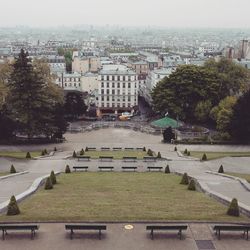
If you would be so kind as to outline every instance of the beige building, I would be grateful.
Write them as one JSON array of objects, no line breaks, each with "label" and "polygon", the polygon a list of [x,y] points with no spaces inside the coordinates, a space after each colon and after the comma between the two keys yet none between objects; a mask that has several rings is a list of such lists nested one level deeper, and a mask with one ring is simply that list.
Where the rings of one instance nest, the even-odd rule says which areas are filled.
[{"label": "beige building", "polygon": [[148,66],[147,62],[141,61],[137,62],[136,62],[129,64],[129,68],[130,67],[135,71],[137,75],[144,75],[148,74]]},{"label": "beige building", "polygon": [[101,67],[100,57],[91,56],[89,57],[74,57],[72,63],[72,71],[75,72],[79,73],[84,74],[87,72],[90,72],[94,73],[98,72]]},{"label": "beige building", "polygon": [[81,88],[83,92],[88,92],[90,94],[95,94],[98,90],[98,74],[96,74],[88,72],[88,73],[85,74],[81,76]]}]

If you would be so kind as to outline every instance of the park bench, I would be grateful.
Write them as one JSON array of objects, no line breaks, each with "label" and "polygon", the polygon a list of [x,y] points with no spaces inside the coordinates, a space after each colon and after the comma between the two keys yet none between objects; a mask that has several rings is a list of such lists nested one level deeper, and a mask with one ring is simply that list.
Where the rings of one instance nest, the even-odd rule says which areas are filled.
[{"label": "park bench", "polygon": [[152,241],[154,238],[154,230],[161,231],[172,231],[177,230],[178,232],[178,234],[181,240],[182,234],[182,230],[187,230],[187,225],[162,225],[164,226],[160,225],[150,225],[146,227],[146,230],[150,230],[151,231],[150,233]]},{"label": "park bench", "polygon": [[101,147],[101,150],[104,151],[109,151],[111,149],[108,147]]},{"label": "park bench", "polygon": [[88,150],[86,151],[96,151],[96,148],[94,147],[88,147]]},{"label": "park bench", "polygon": [[120,147],[114,147],[112,148],[114,151],[118,151],[123,149]]},{"label": "park bench", "polygon": [[137,168],[136,166],[124,166],[123,165],[122,170],[133,170],[134,172],[138,169]]},{"label": "park bench", "polygon": [[134,150],[134,148],[129,147],[125,147],[124,150]]},{"label": "park bench", "polygon": [[157,158],[152,156],[144,156],[143,159],[145,162],[156,162]]},{"label": "park bench", "polygon": [[113,160],[113,156],[99,156],[100,161],[107,161],[111,162]]},{"label": "park bench", "polygon": [[123,159],[124,162],[136,162],[137,161],[137,157],[128,157],[124,156]]},{"label": "park bench", "polygon": [[73,166],[73,168],[75,171],[76,173],[76,170],[83,170],[87,171],[88,170],[88,166]]},{"label": "park bench", "polygon": [[1,224],[0,226],[0,230],[2,230],[2,239],[5,240],[5,235],[7,235],[7,231],[21,231],[30,230],[31,232],[31,239],[33,239],[35,235],[35,230],[38,230],[39,228],[39,226],[38,225],[30,224]]},{"label": "park bench", "polygon": [[138,147],[135,149],[138,150],[143,151],[144,148]]},{"label": "park bench", "polygon": [[92,157],[88,156],[77,156],[78,161],[90,161],[90,158]]},{"label": "park bench", "polygon": [[152,170],[158,170],[159,172],[164,168],[162,167],[152,166],[148,166],[147,168],[149,172]]},{"label": "park bench", "polygon": [[87,225],[67,224],[66,226],[65,224],[65,229],[68,230],[70,230],[70,238],[73,239],[74,230],[98,230],[99,232],[99,238],[101,241],[101,232],[102,230],[106,230],[106,225]]},{"label": "park bench", "polygon": [[100,171],[105,170],[113,171],[114,167],[112,166],[100,166],[98,167]]},{"label": "park bench", "polygon": [[218,235],[218,237],[219,241],[221,237],[220,236],[220,232],[223,231],[243,231],[244,235],[244,238],[246,233],[246,238],[248,241],[248,232],[250,229],[250,225],[216,225],[213,227],[213,231],[214,230],[216,235]]}]

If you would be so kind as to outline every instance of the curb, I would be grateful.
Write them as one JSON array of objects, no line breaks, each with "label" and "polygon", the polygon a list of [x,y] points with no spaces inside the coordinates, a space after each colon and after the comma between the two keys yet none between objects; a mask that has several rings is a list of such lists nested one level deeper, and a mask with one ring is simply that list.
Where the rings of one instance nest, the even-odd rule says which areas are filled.
[{"label": "curb", "polygon": [[[45,181],[45,179],[49,177],[50,175],[51,174],[47,174],[47,175],[37,178],[31,185],[27,190],[20,194],[16,195],[16,198],[17,202],[21,202],[23,200],[27,197],[34,193]],[[9,203],[9,200],[6,201],[1,203],[0,204],[0,213],[5,212]],[[55,175],[57,175],[61,173],[62,172],[56,172]]]},{"label": "curb", "polygon": [[6,179],[17,176],[22,175],[29,173],[29,171],[22,171],[24,172],[14,173],[16,174],[11,174],[4,176],[0,177],[0,181],[4,179]]}]

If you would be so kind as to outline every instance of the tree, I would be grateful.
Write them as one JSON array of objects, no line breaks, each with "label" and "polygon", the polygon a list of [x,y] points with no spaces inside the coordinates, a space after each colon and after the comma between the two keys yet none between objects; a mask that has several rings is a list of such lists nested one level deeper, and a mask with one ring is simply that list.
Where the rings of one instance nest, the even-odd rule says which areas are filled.
[{"label": "tree", "polygon": [[73,52],[71,50],[67,50],[66,52],[65,50],[64,57],[65,57],[66,69],[67,72],[70,73],[72,72],[72,60]]},{"label": "tree", "polygon": [[44,189],[46,190],[50,190],[53,189],[53,185],[50,177],[49,176],[46,180]]},{"label": "tree", "polygon": [[188,177],[187,173],[184,173],[182,177],[182,179],[180,183],[180,184],[184,185],[188,185],[189,183]]},{"label": "tree", "polygon": [[235,198],[233,199],[232,200],[227,211],[227,214],[231,216],[234,216],[239,217],[240,214],[239,209],[237,198],[236,200]]},{"label": "tree", "polygon": [[51,171],[50,178],[53,186],[54,185],[57,183],[56,176],[54,172],[55,171]]},{"label": "tree", "polygon": [[250,113],[248,109],[249,106],[250,108],[250,90],[243,95],[239,97],[236,103],[233,108],[233,112],[230,123],[228,131],[233,138],[235,140],[242,143],[250,143]]},{"label": "tree", "polygon": [[163,134],[163,138],[164,142],[168,142],[169,144],[174,138],[175,140],[175,135],[173,131],[172,132],[172,127],[169,126],[169,127],[164,130]]},{"label": "tree", "polygon": [[20,210],[17,203],[15,196],[12,196],[8,205],[7,210],[7,215],[10,216],[16,215],[20,214]]},{"label": "tree", "polygon": [[12,163],[10,170],[10,172],[11,174],[16,173],[16,170],[13,164]]},{"label": "tree", "polygon": [[210,100],[205,100],[207,101],[202,101],[198,102],[198,103],[195,109],[195,116],[197,120],[198,121],[203,122],[203,123],[208,121],[210,110],[211,112],[212,104]]}]

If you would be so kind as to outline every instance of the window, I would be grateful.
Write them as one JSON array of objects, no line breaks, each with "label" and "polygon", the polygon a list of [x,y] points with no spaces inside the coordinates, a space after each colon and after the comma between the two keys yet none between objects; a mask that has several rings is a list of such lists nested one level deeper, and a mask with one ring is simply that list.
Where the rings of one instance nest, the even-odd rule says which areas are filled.
[{"label": "window", "polygon": [[107,86],[105,87],[109,88],[109,82],[107,82]]},{"label": "window", "polygon": [[131,100],[131,97],[129,95],[128,97],[128,102],[132,101]]},{"label": "window", "polygon": [[120,81],[120,76],[117,76],[117,81]]},{"label": "window", "polygon": [[101,87],[104,88],[104,82],[101,82]]},{"label": "window", "polygon": [[76,82],[76,78],[74,78],[74,82]]},{"label": "window", "polygon": [[115,84],[116,83],[112,82],[112,88],[115,88]]},{"label": "window", "polygon": [[125,102],[125,96],[123,96],[123,102]]},{"label": "window", "polygon": [[109,81],[109,76],[107,76],[107,81]]},{"label": "window", "polygon": [[101,89],[101,93],[103,96],[104,92],[104,89]]},{"label": "window", "polygon": [[109,89],[106,90],[107,95],[109,95]]},{"label": "window", "polygon": [[118,82],[117,84],[117,88],[120,88],[120,83]]},{"label": "window", "polygon": [[65,87],[67,87],[67,82],[65,82]]},{"label": "window", "polygon": [[107,96],[107,101],[109,101],[109,96]]},{"label": "window", "polygon": [[132,83],[128,82],[128,88],[131,88],[131,84]]},{"label": "window", "polygon": [[115,97],[113,95],[112,97],[112,101],[114,102],[115,101]]},{"label": "window", "polygon": [[115,90],[113,89],[112,91],[112,95],[115,95]]},{"label": "window", "polygon": [[104,103],[102,103],[101,106],[104,107]]},{"label": "window", "polygon": [[76,83],[74,83],[75,88],[76,87]]},{"label": "window", "polygon": [[120,89],[117,90],[117,95],[120,95]]},{"label": "window", "polygon": [[125,107],[125,103],[123,103],[122,106]]},{"label": "window", "polygon": [[106,107],[109,107],[109,103],[108,104],[107,102]]},{"label": "window", "polygon": [[125,76],[123,76],[123,81],[125,81]]},{"label": "window", "polygon": [[104,80],[104,76],[102,74],[101,79],[103,82]]},{"label": "window", "polygon": [[118,102],[117,105],[118,109],[120,106],[120,104]]},{"label": "window", "polygon": [[126,86],[126,83],[124,81],[123,83],[123,88],[127,87]]},{"label": "window", "polygon": [[112,81],[116,80],[115,79],[114,75],[113,77],[112,75]]},{"label": "window", "polygon": [[79,83],[79,88],[81,85],[81,83]]},{"label": "window", "polygon": [[102,95],[101,100],[102,101],[104,101],[104,97]]},{"label": "window", "polygon": [[128,81],[131,81],[131,76],[128,76]]}]

